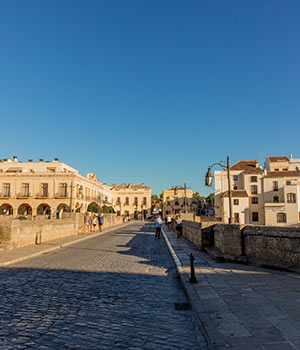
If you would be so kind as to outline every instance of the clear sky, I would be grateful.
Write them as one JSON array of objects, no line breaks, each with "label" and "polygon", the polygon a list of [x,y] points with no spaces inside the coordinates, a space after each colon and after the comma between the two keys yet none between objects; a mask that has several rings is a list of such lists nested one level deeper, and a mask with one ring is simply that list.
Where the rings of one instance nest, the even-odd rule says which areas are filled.
[{"label": "clear sky", "polygon": [[158,193],[164,188],[185,183],[194,190],[207,195],[210,191],[203,186],[205,172],[211,163],[226,159],[227,153],[233,163],[241,159],[258,159],[262,164],[265,155],[292,155],[299,158],[300,112],[300,0],[190,0],[186,1],[168,0],[0,0],[0,115],[1,119],[0,158],[18,156],[22,160],[43,158],[48,161],[56,157],[79,170],[83,174],[94,171],[103,183],[145,183],[153,188],[153,193]]}]

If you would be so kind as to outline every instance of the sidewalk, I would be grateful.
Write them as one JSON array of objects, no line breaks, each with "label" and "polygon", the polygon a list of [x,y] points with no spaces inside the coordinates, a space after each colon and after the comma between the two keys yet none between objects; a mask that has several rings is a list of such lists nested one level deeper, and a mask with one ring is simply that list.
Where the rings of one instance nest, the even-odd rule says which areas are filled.
[{"label": "sidewalk", "polygon": [[[300,275],[292,273],[260,268],[252,266],[230,263],[218,263],[207,254],[196,249],[194,245],[184,238],[177,239],[174,231],[169,231],[165,229],[164,234],[188,297],[199,320],[211,349],[254,350],[291,350],[300,349]],[[197,284],[191,284],[189,281],[190,273],[189,253],[194,253]]]},{"label": "sidewalk", "polygon": [[45,242],[38,245],[31,245],[24,247],[19,248],[12,250],[6,250],[0,251],[0,267],[6,266],[31,258],[71,245],[75,243],[83,241],[106,233],[116,229],[120,227],[124,227],[133,223],[134,222],[130,222],[124,224],[112,226],[104,228],[102,232],[98,230],[90,233],[80,232],[76,235],[69,236]]}]

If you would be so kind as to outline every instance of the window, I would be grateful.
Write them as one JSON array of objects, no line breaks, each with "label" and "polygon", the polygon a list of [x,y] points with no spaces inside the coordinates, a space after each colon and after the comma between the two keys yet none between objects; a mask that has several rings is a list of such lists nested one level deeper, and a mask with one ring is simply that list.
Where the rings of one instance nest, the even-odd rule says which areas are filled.
[{"label": "window", "polygon": [[125,200],[125,205],[129,205],[129,197],[126,197]]},{"label": "window", "polygon": [[286,168],[281,169],[284,171],[288,171],[288,169]]},{"label": "window", "polygon": [[286,185],[289,185],[287,186],[291,185],[291,181],[286,181]]},{"label": "window", "polygon": [[4,190],[4,196],[6,197],[10,197],[10,184],[8,183],[4,183],[4,188],[3,186]]},{"label": "window", "polygon": [[60,186],[60,196],[62,197],[66,197],[67,195],[67,184],[65,183],[61,183]]},{"label": "window", "polygon": [[294,193],[287,193],[287,203],[296,203],[296,194]]},{"label": "window", "polygon": [[258,193],[257,190],[257,185],[251,185],[251,193],[253,194],[257,194]]},{"label": "window", "polygon": [[118,198],[117,196],[116,205],[120,205],[121,200],[119,196]]},{"label": "window", "polygon": [[274,196],[273,199],[273,203],[279,203],[279,197],[278,196]]},{"label": "window", "polygon": [[238,176],[236,175],[233,176],[233,181],[238,181]]},{"label": "window", "polygon": [[279,171],[279,168],[275,168],[274,171]]},{"label": "window", "polygon": [[42,197],[47,197],[48,195],[48,183],[44,183],[42,184],[41,185],[41,193]]},{"label": "window", "polygon": [[277,223],[286,223],[286,214],[284,213],[277,213]]},{"label": "window", "polygon": [[145,197],[143,197],[143,205],[147,205],[147,198]]},{"label": "window", "polygon": [[179,205],[179,202],[176,198],[175,203],[175,205]]},{"label": "window", "polygon": [[251,176],[251,182],[257,182],[257,176]]},{"label": "window", "polygon": [[278,181],[273,181],[273,189],[274,191],[278,191]]},{"label": "window", "polygon": [[259,220],[259,216],[258,212],[252,212],[252,222],[258,222]]},{"label": "window", "polygon": [[237,190],[238,188],[236,184],[233,185],[233,190]]},{"label": "window", "polygon": [[22,196],[25,197],[29,197],[29,183],[23,183],[22,186]]},{"label": "window", "polygon": [[239,213],[234,213],[234,223],[239,223],[240,222]]},{"label": "window", "polygon": [[136,205],[137,207],[138,203],[138,197],[134,197],[134,205]]},{"label": "window", "polygon": [[251,197],[251,204],[258,204],[258,197]]},{"label": "window", "polygon": [[233,202],[234,205],[239,205],[239,199],[234,199]]}]

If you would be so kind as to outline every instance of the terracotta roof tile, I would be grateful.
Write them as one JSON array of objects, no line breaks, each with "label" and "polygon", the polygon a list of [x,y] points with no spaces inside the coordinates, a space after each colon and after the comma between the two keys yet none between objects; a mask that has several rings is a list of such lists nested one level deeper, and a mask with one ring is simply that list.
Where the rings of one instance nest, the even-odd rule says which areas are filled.
[{"label": "terracotta roof tile", "polygon": [[[232,198],[237,197],[235,198],[249,197],[246,191],[244,190],[232,190],[231,193]],[[221,196],[223,197],[227,197],[229,196],[228,191],[226,192]]]},{"label": "terracotta roof tile", "polygon": [[285,161],[289,161],[289,159],[287,157],[283,156],[278,156],[276,157],[266,157],[272,162],[276,162]]},{"label": "terracotta roof tile", "polygon": [[272,171],[274,172],[269,172],[263,177],[266,178],[276,178],[293,177],[300,177],[300,171]]},{"label": "terracotta roof tile", "polygon": [[114,190],[124,190],[129,189],[127,190],[136,189],[149,189],[151,188],[142,184],[125,184],[123,185],[115,185],[111,186],[111,189]]},{"label": "terracotta roof tile", "polygon": [[254,160],[242,160],[234,164],[229,168],[232,170],[239,170],[246,171],[246,170],[251,172],[252,170],[256,171],[261,169],[259,166],[258,161]]}]

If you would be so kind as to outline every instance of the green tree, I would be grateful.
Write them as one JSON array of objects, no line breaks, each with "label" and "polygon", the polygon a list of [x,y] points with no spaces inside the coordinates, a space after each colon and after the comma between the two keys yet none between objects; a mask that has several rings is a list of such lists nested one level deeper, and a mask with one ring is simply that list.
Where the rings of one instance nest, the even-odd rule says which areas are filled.
[{"label": "green tree", "polygon": [[158,195],[154,194],[151,196],[152,203],[158,203],[159,202],[159,198]]},{"label": "green tree", "polygon": [[213,206],[214,204],[214,193],[210,193],[212,194],[208,194],[210,195],[206,197],[206,200],[209,205]]},{"label": "green tree", "polygon": [[193,195],[193,197],[199,199],[204,198],[204,199],[207,197],[203,196],[202,196],[198,193],[200,192],[194,192]]},{"label": "green tree", "polygon": [[93,202],[89,204],[87,210],[87,211],[91,212],[96,213],[98,214],[100,210],[99,205],[95,202]]},{"label": "green tree", "polygon": [[105,205],[101,207],[101,212],[104,213],[114,213],[114,209],[110,206],[107,206]]}]

